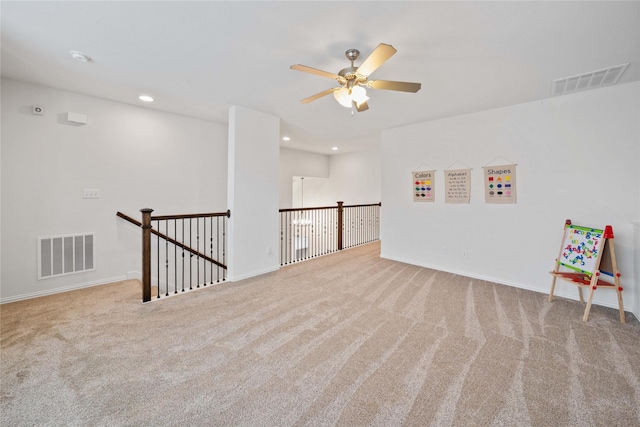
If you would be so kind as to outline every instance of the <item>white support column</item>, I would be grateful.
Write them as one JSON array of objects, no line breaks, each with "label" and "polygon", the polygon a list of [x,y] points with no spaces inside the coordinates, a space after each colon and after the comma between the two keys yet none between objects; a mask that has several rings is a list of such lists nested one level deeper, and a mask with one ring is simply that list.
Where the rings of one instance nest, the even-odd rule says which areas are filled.
[{"label": "white support column", "polygon": [[235,281],[277,270],[279,265],[279,118],[238,106],[234,106],[230,108],[229,123],[228,172],[228,207],[231,212],[227,234],[227,260],[228,270],[227,280]]}]

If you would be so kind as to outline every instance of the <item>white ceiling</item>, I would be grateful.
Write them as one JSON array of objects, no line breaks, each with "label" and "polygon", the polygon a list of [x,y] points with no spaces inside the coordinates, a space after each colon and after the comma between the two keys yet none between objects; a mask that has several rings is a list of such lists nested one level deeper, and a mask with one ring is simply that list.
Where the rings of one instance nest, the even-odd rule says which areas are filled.
[{"label": "white ceiling", "polygon": [[[226,123],[230,106],[238,105],[281,117],[281,133],[293,139],[282,146],[330,154],[332,145],[344,153],[378,144],[380,130],[551,97],[551,80],[631,62],[618,84],[640,80],[640,2],[581,1],[569,2],[447,2],[359,1],[289,2],[279,1],[242,2],[120,1],[96,2],[15,2],[1,1],[1,76],[141,106],[137,98],[141,93],[152,95],[156,101],[146,107]],[[328,96],[306,105],[298,101],[337,84],[329,79],[288,69],[291,64],[301,64],[335,73],[350,65],[343,52],[352,47],[362,51],[356,66],[381,42],[393,45],[399,51],[372,75],[372,79],[422,82],[422,89],[415,94],[370,89],[369,111],[353,114]],[[81,50],[93,59],[86,64],[72,60],[69,50]]]}]

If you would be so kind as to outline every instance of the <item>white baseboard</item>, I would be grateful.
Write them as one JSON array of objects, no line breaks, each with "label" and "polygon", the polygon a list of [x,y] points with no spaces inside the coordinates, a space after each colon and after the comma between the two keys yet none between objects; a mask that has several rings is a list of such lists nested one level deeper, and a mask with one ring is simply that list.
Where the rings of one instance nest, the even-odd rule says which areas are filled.
[{"label": "white baseboard", "polygon": [[[380,257],[386,259],[440,271],[480,280],[491,282],[544,294],[549,292],[523,284],[505,281],[494,277],[471,274],[467,272],[463,272],[453,269],[444,269],[439,266],[430,265],[426,263],[420,263],[409,260],[392,257],[381,254]],[[578,299],[574,293],[559,292],[556,290],[553,296],[577,301]],[[593,304],[611,308],[618,309],[618,305],[615,303],[599,302],[594,301]],[[631,312],[640,321],[640,315],[636,312],[636,308],[625,306],[625,312]]]},{"label": "white baseboard", "polygon": [[231,276],[229,272],[226,281],[230,282],[234,282],[242,280],[261,275],[273,272],[279,270],[280,266],[279,265],[274,267],[259,271],[256,271],[248,273],[243,274],[238,276],[232,277]]},{"label": "white baseboard", "polygon": [[121,281],[128,280],[128,276],[119,276],[73,285],[66,286],[52,289],[24,294],[6,298],[0,298],[0,304],[12,302],[34,298],[49,295],[70,291],[85,288],[107,284]]},{"label": "white baseboard", "polygon": [[127,280],[138,280],[142,281],[142,273],[138,271],[131,271],[126,273]]}]

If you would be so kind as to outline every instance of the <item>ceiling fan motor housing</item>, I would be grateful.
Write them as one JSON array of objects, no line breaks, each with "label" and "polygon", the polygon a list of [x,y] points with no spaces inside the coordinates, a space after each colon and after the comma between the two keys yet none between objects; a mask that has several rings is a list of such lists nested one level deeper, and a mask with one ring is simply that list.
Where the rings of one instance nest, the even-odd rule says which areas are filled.
[{"label": "ceiling fan motor housing", "polygon": [[353,62],[358,58],[360,53],[359,50],[355,49],[349,49],[345,52],[345,56],[352,62],[352,66],[353,66]]}]

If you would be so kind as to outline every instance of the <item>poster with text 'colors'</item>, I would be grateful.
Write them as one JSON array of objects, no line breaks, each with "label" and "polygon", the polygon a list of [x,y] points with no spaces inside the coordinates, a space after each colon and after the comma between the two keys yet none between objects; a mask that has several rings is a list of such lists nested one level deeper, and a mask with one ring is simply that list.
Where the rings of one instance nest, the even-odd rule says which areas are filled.
[{"label": "poster with text 'colors'", "polygon": [[492,166],[484,166],[484,173],[485,202],[499,204],[516,204],[516,164],[510,165]]},{"label": "poster with text 'colors'", "polygon": [[435,170],[430,170],[428,171],[416,171],[412,172],[414,202],[434,202],[435,196]]}]

